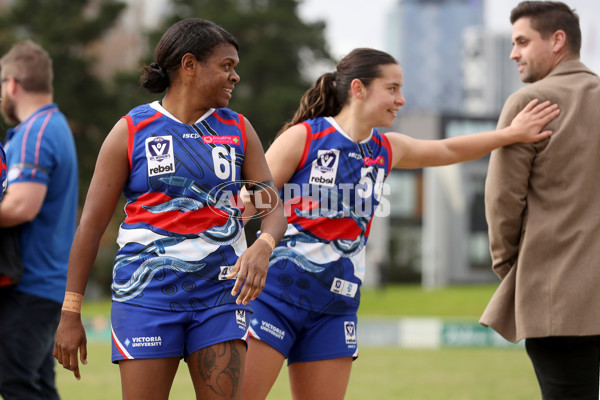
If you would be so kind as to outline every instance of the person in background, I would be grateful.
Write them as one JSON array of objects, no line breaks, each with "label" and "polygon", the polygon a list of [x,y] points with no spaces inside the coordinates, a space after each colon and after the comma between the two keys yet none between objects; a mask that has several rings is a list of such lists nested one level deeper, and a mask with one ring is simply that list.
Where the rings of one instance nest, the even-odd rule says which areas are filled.
[{"label": "person in background", "polygon": [[[6,186],[7,169],[6,160],[6,155],[3,147],[0,143],[0,201],[2,200]],[[1,97],[0,100],[1,102]]]},{"label": "person in background", "polygon": [[20,250],[24,269],[19,284],[5,281],[0,289],[0,394],[5,400],[18,399],[58,399],[52,353],[55,332],[60,318],[60,311],[65,289],[69,251],[75,230],[78,207],[78,169],[74,140],[66,119],[53,100],[53,74],[52,61],[47,52],[31,40],[14,45],[0,60],[1,112],[7,123],[18,125],[8,131],[5,143],[8,172],[6,193],[0,205],[0,227],[20,226]]},{"label": "person in background", "polygon": [[372,218],[384,192],[385,180],[392,168],[416,168],[445,165],[478,158],[498,147],[521,141],[532,142],[547,138],[551,132],[541,129],[558,114],[556,105],[529,103],[508,128],[500,130],[435,141],[417,140],[398,133],[380,134],[374,127],[391,125],[405,100],[401,93],[404,77],[399,63],[389,54],[373,49],[360,48],[353,51],[339,62],[334,72],[323,74],[304,95],[293,119],[287,124],[266,153],[267,161],[284,202],[288,225],[285,235],[273,253],[265,289],[252,305],[254,311],[243,392],[246,400],[266,398],[286,358],[288,359],[291,390],[293,399],[344,399],[353,360],[358,356],[357,313],[360,301],[360,288],[365,272],[365,247]]},{"label": "person in background", "polygon": [[600,196],[600,127],[598,120],[600,97],[600,79],[579,60],[581,35],[578,15],[564,3],[545,1],[525,1],[517,5],[511,13],[513,47],[510,58],[516,62],[522,82],[531,83],[507,98],[498,123],[499,130],[507,126],[522,106],[534,98],[546,99],[558,104],[562,114],[549,124],[554,133],[549,139],[533,144],[516,144],[492,152],[485,189],[485,203],[493,268],[502,281],[479,321],[491,327],[507,339],[515,342],[525,339],[525,347],[534,367],[543,399],[598,399],[600,346],[600,270],[597,265],[600,254],[600,220],[596,201]]},{"label": "person in background", "polygon": [[[227,108],[235,86],[241,80],[235,69],[239,62],[237,40],[221,27],[209,21],[192,18],[177,22],[166,31],[156,47],[154,63],[146,67],[140,82],[152,93],[167,92],[162,100],[136,107],[117,122],[102,146],[71,252],[65,300],[54,351],[57,361],[80,379],[79,358],[85,365],[87,356],[86,338],[80,315],[81,302],[102,235],[108,225],[122,190],[126,198],[125,217],[118,234],[119,247],[113,269],[111,322],[112,338],[112,361],[120,366],[123,399],[167,399],[181,358],[186,360],[197,398],[206,399],[240,399],[246,352],[246,343],[251,311],[247,304],[264,288],[270,254],[285,231],[285,217],[267,165],[258,135],[244,116]],[[261,236],[247,250],[242,221],[243,202],[239,197],[243,186],[249,188],[249,198],[261,213]]]}]

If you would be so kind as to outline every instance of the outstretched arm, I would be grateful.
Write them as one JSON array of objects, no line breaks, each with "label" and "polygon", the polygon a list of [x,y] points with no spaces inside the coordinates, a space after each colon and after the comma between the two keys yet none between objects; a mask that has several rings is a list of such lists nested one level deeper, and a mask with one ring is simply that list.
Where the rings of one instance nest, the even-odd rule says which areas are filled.
[{"label": "outstretched arm", "polygon": [[418,140],[396,133],[390,133],[386,134],[391,143],[393,157],[392,164],[394,168],[419,168],[446,165],[477,159],[500,147],[519,142],[526,143],[532,143],[545,139],[551,135],[551,131],[541,129],[559,114],[558,105],[550,105],[549,101],[539,104],[537,100],[532,100],[512,121],[508,127],[495,131],[472,134],[440,140]]}]

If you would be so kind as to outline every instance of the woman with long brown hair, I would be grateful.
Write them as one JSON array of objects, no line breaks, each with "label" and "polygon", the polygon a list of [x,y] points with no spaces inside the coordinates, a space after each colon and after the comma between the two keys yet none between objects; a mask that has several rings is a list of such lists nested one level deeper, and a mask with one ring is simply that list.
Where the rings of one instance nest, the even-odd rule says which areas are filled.
[{"label": "woman with long brown hair", "polygon": [[386,178],[392,168],[418,168],[451,164],[478,158],[498,147],[517,142],[534,142],[548,137],[550,132],[540,130],[559,113],[555,104],[530,102],[507,129],[440,140],[417,140],[398,133],[379,134],[375,126],[391,127],[399,109],[406,103],[401,91],[404,77],[401,67],[393,57],[381,51],[363,48],[354,50],[340,61],[334,72],[323,74],[303,96],[299,109],[268,150],[266,156],[276,186],[280,191],[288,221],[287,231],[272,255],[265,289],[252,304],[254,310],[244,384],[244,399],[265,399],[287,357],[288,361],[292,398],[297,399],[343,399],[349,379],[352,362],[358,355],[356,327],[361,285],[365,272],[365,248],[371,220],[382,196]]}]

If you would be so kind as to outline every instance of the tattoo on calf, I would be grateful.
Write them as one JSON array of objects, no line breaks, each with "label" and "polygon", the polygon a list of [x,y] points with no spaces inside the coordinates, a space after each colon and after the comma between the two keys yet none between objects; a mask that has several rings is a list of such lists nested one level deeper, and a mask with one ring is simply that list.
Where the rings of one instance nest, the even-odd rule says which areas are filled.
[{"label": "tattoo on calf", "polygon": [[224,396],[234,397],[239,386],[240,377],[242,365],[241,364],[241,357],[239,352],[232,342],[225,342],[205,348],[199,351],[197,361],[201,378],[210,389],[217,394]]}]

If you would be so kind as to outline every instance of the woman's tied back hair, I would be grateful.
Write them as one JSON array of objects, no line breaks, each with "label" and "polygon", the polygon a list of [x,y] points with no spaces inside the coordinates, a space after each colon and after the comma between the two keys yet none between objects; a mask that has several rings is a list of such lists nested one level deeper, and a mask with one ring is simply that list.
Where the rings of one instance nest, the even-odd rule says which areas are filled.
[{"label": "woman's tied back hair", "polygon": [[193,54],[198,61],[203,62],[208,59],[216,47],[225,44],[229,44],[239,50],[239,45],[236,39],[222,27],[210,21],[198,18],[188,18],[175,23],[164,33],[156,47],[155,54],[156,62],[144,67],[144,72],[140,80],[143,87],[154,93],[160,93],[167,89],[173,77],[171,74],[180,67],[182,57],[188,53]]},{"label": "woman's tied back hair", "polygon": [[336,116],[348,101],[352,81],[359,78],[367,88],[375,78],[381,77],[381,65],[398,64],[397,60],[389,54],[379,50],[367,48],[357,48],[344,57],[336,66],[336,71],[326,73],[320,76],[302,97],[300,105],[293,118],[284,125],[278,134],[280,134],[292,126],[309,119],[324,116]]}]

